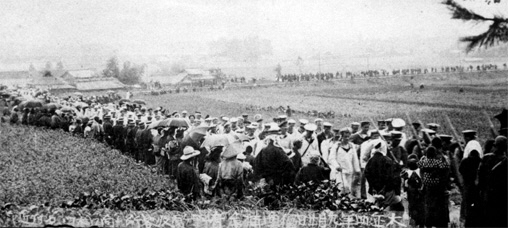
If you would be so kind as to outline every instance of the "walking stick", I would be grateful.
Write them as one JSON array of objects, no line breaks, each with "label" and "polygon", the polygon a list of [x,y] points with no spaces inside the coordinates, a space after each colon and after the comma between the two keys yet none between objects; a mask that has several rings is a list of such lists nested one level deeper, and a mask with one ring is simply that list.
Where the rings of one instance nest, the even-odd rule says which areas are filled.
[{"label": "walking stick", "polygon": [[[420,139],[421,140],[415,128],[414,130],[414,127],[411,127],[412,132],[416,139],[418,146],[421,152],[422,150],[423,152],[423,148],[421,144],[421,143]],[[407,112],[405,113],[407,118],[410,123],[412,123],[412,121],[408,113]],[[421,123],[420,124],[421,126]]]},{"label": "walking stick", "polygon": [[[463,193],[464,195],[463,188],[464,183],[463,178],[459,171],[459,164],[457,155],[456,155],[454,151],[453,155],[454,171],[457,177],[457,180],[459,184],[459,186],[458,186],[461,191],[462,195]],[[461,151],[464,151],[464,149],[462,145],[461,145],[459,141],[459,137],[449,117],[445,114],[445,117],[453,133],[457,140],[457,142]]]},{"label": "walking stick", "polygon": [[490,131],[493,137],[496,138],[497,136],[497,132],[495,131],[493,122],[492,122],[490,117],[486,111],[487,110],[484,110],[482,111],[489,123]]}]

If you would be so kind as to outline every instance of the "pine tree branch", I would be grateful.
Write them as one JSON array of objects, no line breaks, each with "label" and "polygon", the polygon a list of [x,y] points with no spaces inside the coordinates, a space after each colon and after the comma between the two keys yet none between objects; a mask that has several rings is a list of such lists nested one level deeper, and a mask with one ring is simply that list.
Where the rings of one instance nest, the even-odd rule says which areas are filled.
[{"label": "pine tree branch", "polygon": [[462,6],[455,1],[453,0],[445,0],[441,3],[445,5],[449,8],[448,9],[452,12],[452,19],[457,19],[467,21],[473,20],[476,21],[501,21],[508,22],[508,18],[504,18],[496,16],[492,18],[485,17],[474,12]]},{"label": "pine tree branch", "polygon": [[466,52],[469,52],[474,49],[478,47],[482,47],[482,46],[486,48],[495,45],[499,43],[508,43],[508,23],[503,21],[494,21],[487,31],[479,35],[473,36],[464,37],[460,39],[463,42],[467,42],[468,44],[466,48]]}]

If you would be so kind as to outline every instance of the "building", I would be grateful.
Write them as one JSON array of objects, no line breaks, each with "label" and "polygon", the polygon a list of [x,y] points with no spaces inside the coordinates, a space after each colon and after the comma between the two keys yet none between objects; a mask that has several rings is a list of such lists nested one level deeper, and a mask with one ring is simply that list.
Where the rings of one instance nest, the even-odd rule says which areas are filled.
[{"label": "building", "polygon": [[31,87],[35,87],[45,89],[52,91],[71,91],[77,89],[68,83],[61,77],[66,71],[62,71],[58,70],[56,71],[40,71],[34,72],[32,70],[30,80],[26,84],[26,86]]},{"label": "building", "polygon": [[77,90],[82,91],[108,90],[123,89],[125,88],[125,85],[115,78],[105,77],[101,77],[95,70],[91,69],[83,69],[81,70],[69,70],[64,73],[62,77],[65,81],[76,88]]},{"label": "building", "polygon": [[176,75],[159,74],[155,74],[150,77],[145,77],[145,82],[153,85],[157,83],[161,85],[184,86],[201,86],[214,85],[218,84],[219,78],[217,72],[221,71],[216,69],[212,70],[192,69],[186,69],[180,73]]},{"label": "building", "polygon": [[122,83],[116,78],[110,77],[93,77],[91,78],[79,78],[74,81],[76,89],[80,91],[89,91],[110,90],[117,90],[124,89],[126,86]]}]

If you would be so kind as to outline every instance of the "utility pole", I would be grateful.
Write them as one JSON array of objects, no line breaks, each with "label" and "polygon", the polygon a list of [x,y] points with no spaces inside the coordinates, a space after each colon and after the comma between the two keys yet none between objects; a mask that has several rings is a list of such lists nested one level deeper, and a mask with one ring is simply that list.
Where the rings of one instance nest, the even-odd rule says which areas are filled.
[{"label": "utility pole", "polygon": [[319,73],[321,73],[321,62],[320,51],[318,55],[319,61]]}]

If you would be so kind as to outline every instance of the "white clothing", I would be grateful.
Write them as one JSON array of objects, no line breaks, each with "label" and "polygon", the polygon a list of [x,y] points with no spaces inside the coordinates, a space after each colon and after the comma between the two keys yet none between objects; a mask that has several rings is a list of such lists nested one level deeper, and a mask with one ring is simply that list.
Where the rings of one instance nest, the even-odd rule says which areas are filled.
[{"label": "white clothing", "polygon": [[464,150],[463,158],[461,159],[464,159],[468,157],[471,151],[476,150],[479,154],[481,159],[483,156],[483,152],[482,148],[480,144],[477,140],[472,140],[468,142],[465,147]]},{"label": "white clothing", "polygon": [[373,153],[375,149],[375,146],[381,143],[381,147],[378,150],[385,155],[387,154],[387,144],[384,140],[380,139],[376,139],[372,140],[369,140],[365,142],[360,145],[360,167],[364,169],[368,161],[372,156]]},{"label": "white clothing", "polygon": [[309,141],[302,137],[301,139],[302,143],[302,147],[299,150],[299,152],[302,157],[302,165],[305,166],[310,163],[310,157],[314,156],[312,155],[320,156],[317,138],[313,135],[311,144],[309,144]]}]

